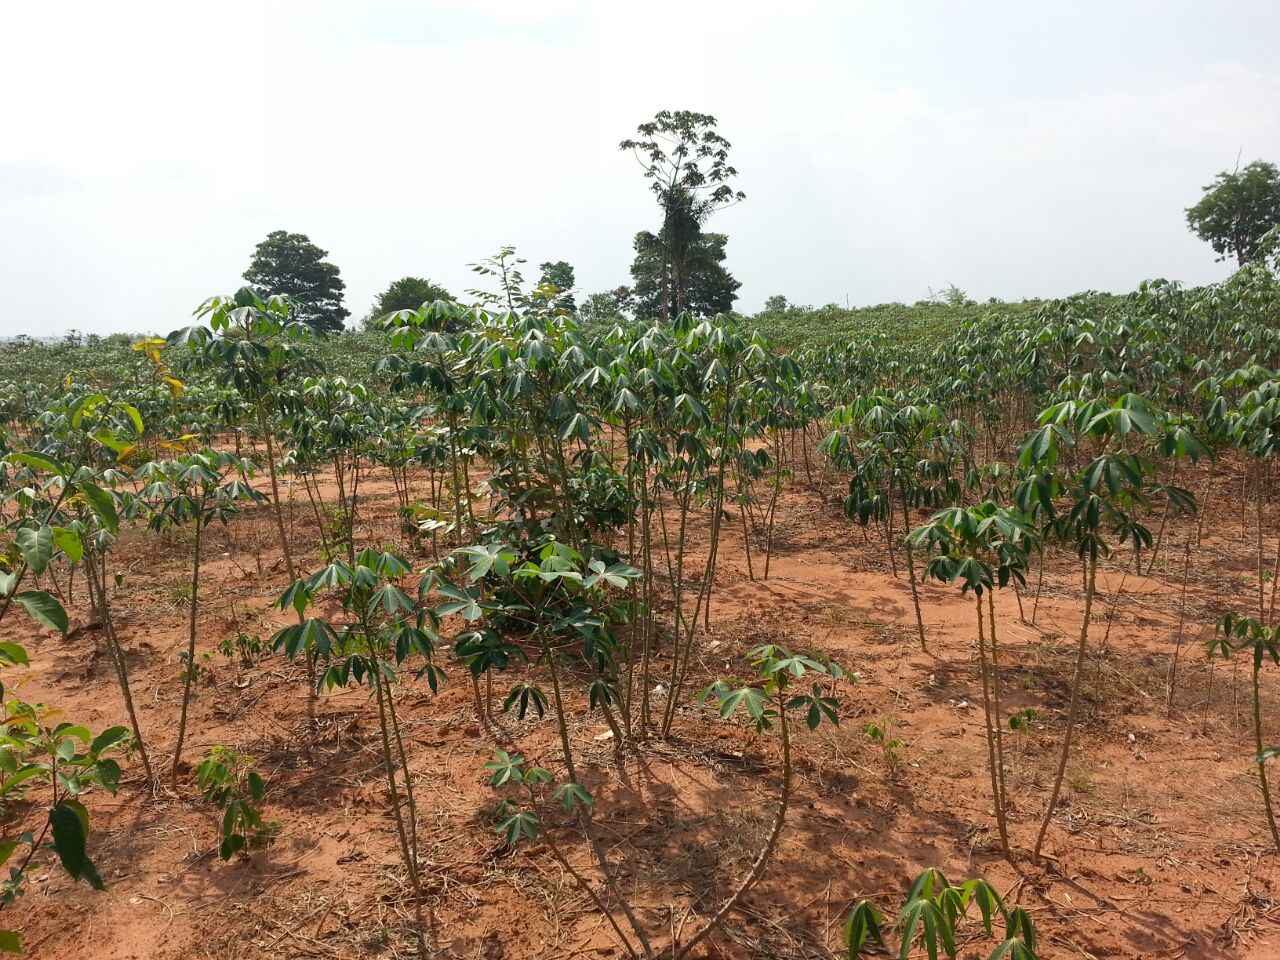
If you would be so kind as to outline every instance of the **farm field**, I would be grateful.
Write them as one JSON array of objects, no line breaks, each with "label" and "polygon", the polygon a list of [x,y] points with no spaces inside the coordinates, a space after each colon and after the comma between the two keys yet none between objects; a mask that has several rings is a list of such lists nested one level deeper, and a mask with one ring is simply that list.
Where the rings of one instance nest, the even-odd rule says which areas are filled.
[{"label": "farm field", "polygon": [[[919,956],[954,945],[960,956],[1201,958],[1280,956],[1267,752],[1280,734],[1280,656],[1274,632],[1280,526],[1273,465],[1280,414],[1276,274],[1260,263],[1211,288],[1152,283],[1131,294],[965,309],[938,328],[929,308],[904,308],[837,343],[802,333],[830,326],[823,311],[583,328],[549,302],[508,288],[513,312],[436,301],[386,316],[379,332],[317,340],[286,300],[246,290],[205,303],[197,326],[129,345],[1,346],[6,537],[0,656],[9,713],[0,761],[9,887],[0,924],[33,957],[795,957],[863,956],[906,933]],[[931,920],[889,929],[899,910]]]}]

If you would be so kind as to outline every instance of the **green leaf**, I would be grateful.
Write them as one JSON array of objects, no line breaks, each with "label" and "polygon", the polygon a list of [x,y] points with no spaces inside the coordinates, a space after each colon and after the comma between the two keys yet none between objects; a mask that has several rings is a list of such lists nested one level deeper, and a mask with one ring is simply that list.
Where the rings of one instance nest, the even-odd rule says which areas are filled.
[{"label": "green leaf", "polygon": [[13,775],[0,783],[0,796],[7,793],[15,787],[32,778],[39,776],[51,780],[50,770],[48,766],[43,764],[29,764]]},{"label": "green leaf", "polygon": [[964,896],[966,900],[971,900],[977,904],[981,914],[984,927],[988,936],[993,936],[993,917],[998,914],[1004,916],[1004,904],[1002,898],[992,885],[982,878],[976,878],[964,884]]},{"label": "green leaf", "polygon": [[6,952],[16,954],[21,954],[22,950],[19,937],[16,932],[8,930],[0,930],[0,952]]},{"label": "green leaf", "polygon": [[1006,937],[1010,939],[1017,937],[1021,937],[1025,944],[1026,953],[1030,960],[1034,960],[1034,954],[1036,946],[1036,932],[1032,918],[1023,907],[1014,907],[1008,914],[1006,921]]},{"label": "green leaf", "polygon": [[53,835],[53,845],[67,873],[75,880],[85,879],[95,890],[105,890],[104,885],[86,851],[87,836],[80,812],[68,803],[62,803],[50,809],[49,820]]},{"label": "green leaf", "polygon": [[28,565],[35,574],[39,575],[44,573],[52,559],[54,548],[53,531],[47,524],[36,528],[26,527],[18,530],[15,537],[15,543]]},{"label": "green leaf", "polygon": [[27,451],[12,454],[7,458],[11,461],[35,469],[43,470],[61,476],[65,476],[67,472],[67,467],[55,458],[42,454]]},{"label": "green leaf", "polygon": [[219,848],[219,854],[221,859],[228,862],[238,852],[244,848],[244,838],[238,834],[233,834],[225,836]]},{"label": "green leaf", "polygon": [[52,530],[54,542],[72,564],[78,564],[82,558],[84,550],[82,541],[78,532],[62,527],[53,527]]},{"label": "green leaf", "polygon": [[24,648],[19,644],[3,640],[0,644],[0,665],[14,665],[29,666],[29,658]]},{"label": "green leaf", "polygon": [[89,815],[87,810],[79,800],[69,799],[63,802],[74,811],[80,820],[83,833],[87,838],[89,831]]},{"label": "green leaf", "polygon": [[721,698],[719,712],[722,719],[727,719],[736,711],[739,706],[743,707],[751,721],[759,726],[767,726],[767,719],[765,715],[765,708],[771,701],[769,696],[761,689],[754,687],[742,687],[724,694]]},{"label": "green leaf", "polygon": [[579,805],[590,805],[594,803],[594,799],[586,789],[577,783],[566,783],[557,788],[553,793],[553,798],[558,801],[566,812],[571,812]]},{"label": "green leaf", "polygon": [[1037,960],[1036,955],[1032,949],[1020,939],[1010,938],[1000,944],[990,956],[988,960]]},{"label": "green leaf", "polygon": [[876,907],[868,901],[862,900],[854,907],[845,923],[843,935],[849,960],[858,960],[862,948],[869,938],[883,944],[881,929],[883,917]]},{"label": "green leaf", "polygon": [[70,420],[72,427],[79,429],[84,415],[108,400],[105,394],[95,393],[79,398],[70,409]]},{"label": "green leaf", "polygon": [[95,757],[126,740],[130,735],[128,729],[123,726],[115,726],[102,731],[92,740],[90,747],[90,754]]},{"label": "green leaf", "polygon": [[523,780],[521,768],[525,761],[523,755],[518,754],[512,755],[500,748],[494,748],[495,759],[484,764],[485,769],[492,771],[489,783],[494,786],[501,786],[509,782]]},{"label": "green leaf", "polygon": [[39,591],[24,591],[15,596],[14,600],[24,608],[31,617],[44,626],[65,635],[70,624],[66,612],[59,601],[47,592]]},{"label": "green leaf", "polygon": [[117,792],[122,774],[121,766],[113,759],[108,758],[98,761],[94,766],[94,772],[100,786],[113,795]]},{"label": "green leaf", "polygon": [[947,956],[953,959],[956,955],[954,933],[945,914],[933,900],[922,897],[908,900],[899,917],[899,922],[902,932],[902,945],[900,957],[904,960],[909,956],[913,945],[919,936],[929,960],[938,960],[940,945]]},{"label": "green leaf", "polygon": [[521,811],[506,818],[499,823],[497,832],[505,837],[508,844],[514,845],[522,839],[535,840],[538,834],[540,822],[538,817],[535,813],[528,811]]},{"label": "green leaf", "polygon": [[141,436],[144,431],[143,421],[140,413],[137,408],[130,404],[126,403],[119,404],[129,417],[135,429],[136,435]]},{"label": "green leaf", "polygon": [[112,533],[118,532],[119,520],[114,499],[108,491],[88,481],[79,481],[77,485],[79,490],[90,503],[102,524]]}]

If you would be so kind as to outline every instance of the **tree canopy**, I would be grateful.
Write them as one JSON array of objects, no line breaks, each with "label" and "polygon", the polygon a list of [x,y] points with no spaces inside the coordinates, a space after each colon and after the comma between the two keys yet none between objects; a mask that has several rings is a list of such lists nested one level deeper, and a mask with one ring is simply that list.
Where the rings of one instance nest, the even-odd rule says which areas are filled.
[{"label": "tree canopy", "polygon": [[1202,239],[1210,243],[1221,261],[1235,255],[1239,266],[1259,260],[1264,254],[1261,241],[1268,232],[1280,224],[1280,172],[1275,164],[1255,160],[1242,169],[1219,173],[1212,184],[1204,188],[1204,195],[1199,202],[1186,210],[1188,226]]},{"label": "tree canopy", "polygon": [[298,319],[318,329],[338,333],[344,329],[344,321],[351,314],[343,305],[344,284],[337,266],[325,260],[329,253],[316,245],[304,234],[275,230],[256,246],[252,261],[242,277],[265,295],[284,295],[295,301],[298,308]]},{"label": "tree canopy", "polygon": [[[745,194],[733,188],[731,181],[738,173],[728,162],[730,143],[715,130],[717,122],[713,116],[690,111],[661,111],[637,128],[639,138],[621,141],[620,149],[633,151],[663,212],[660,232],[637,235],[637,265],[644,259],[641,275],[631,270],[637,281],[637,297],[658,307],[658,316],[665,320],[686,309],[696,312],[691,287],[698,282],[704,295],[717,286],[714,302],[723,302],[726,293],[731,303],[738,285],[722,268],[695,278],[696,270],[707,270],[707,254],[713,246],[700,239],[702,226],[715,211],[745,198]],[[652,298],[639,293],[640,284],[652,282],[655,289]],[[733,284],[729,288],[723,283],[726,278]]]},{"label": "tree canopy", "polygon": [[418,310],[424,303],[440,300],[454,301],[453,295],[443,287],[428,279],[411,276],[406,276],[394,281],[376,297],[370,315],[375,318],[393,312],[406,309]]},{"label": "tree canopy", "polygon": [[627,287],[623,286],[613,290],[594,293],[586,297],[578,309],[578,318],[586,324],[606,324],[616,322],[624,319],[631,300],[631,290]]},{"label": "tree canopy", "polygon": [[709,316],[730,311],[741,285],[723,265],[726,255],[727,236],[717,233],[704,233],[699,228],[686,238],[682,247],[682,268],[678,284],[664,284],[664,269],[669,267],[666,257],[671,245],[650,231],[639,231],[634,242],[636,255],[631,268],[635,314],[639,318],[671,317],[686,311],[697,316]]},{"label": "tree canopy", "polygon": [[575,285],[575,272],[573,266],[564,260],[552,262],[542,262],[539,267],[541,273],[538,286],[549,284],[555,286],[559,292],[550,299],[551,304],[570,313],[575,312],[577,307],[572,291]]}]

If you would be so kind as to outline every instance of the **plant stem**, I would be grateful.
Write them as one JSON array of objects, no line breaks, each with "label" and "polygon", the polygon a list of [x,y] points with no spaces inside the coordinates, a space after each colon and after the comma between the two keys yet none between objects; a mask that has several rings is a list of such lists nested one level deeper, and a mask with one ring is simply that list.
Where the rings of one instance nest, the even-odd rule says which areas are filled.
[{"label": "plant stem", "polygon": [[1041,848],[1054,813],[1066,770],[1078,708],[1079,695],[1087,646],[1088,633],[1096,584],[1097,553],[1092,550],[1086,563],[1087,570],[1083,618],[1071,688],[1066,727],[1063,738],[1062,748],[1050,796],[1037,837],[1032,856],[1032,863],[1038,863]]},{"label": "plant stem", "polygon": [[1192,534],[1189,530],[1184,550],[1184,557],[1179,610],[1179,616],[1174,655],[1172,659],[1167,687],[1166,704],[1167,717],[1171,715],[1176,686],[1177,673],[1186,617],[1186,598],[1191,556]]},{"label": "plant stem", "polygon": [[985,730],[987,743],[989,772],[995,815],[1002,851],[1007,859],[1013,861],[1009,847],[1004,812],[1003,790],[1001,785],[1000,760],[996,745],[996,729],[1000,721],[994,710],[986,652],[982,596],[975,592],[975,603],[977,615],[980,671],[983,693]]},{"label": "plant stem", "polygon": [[384,762],[388,780],[388,791],[402,857],[414,896],[414,907],[418,952],[422,960],[426,960],[428,953],[425,930],[421,915],[423,895],[417,865],[416,850],[411,846],[395,778],[395,763],[392,756],[390,725],[386,704],[387,693],[384,688],[384,679],[381,674],[381,666],[372,650],[371,642],[370,664],[379,711],[380,739]]},{"label": "plant stem", "polygon": [[1266,620],[1266,609],[1264,599],[1265,560],[1264,555],[1264,481],[1263,460],[1259,456],[1256,460],[1255,475],[1255,495],[1257,530],[1257,573],[1259,616],[1259,622],[1265,624]]},{"label": "plant stem", "polygon": [[190,699],[195,676],[195,657],[197,634],[198,593],[201,553],[201,539],[203,527],[202,516],[203,500],[195,516],[194,551],[186,668],[184,672],[181,708],[170,778],[171,785],[176,788],[181,757],[185,739]]},{"label": "plant stem", "polygon": [[[589,803],[580,803],[577,807],[580,823],[594,857],[602,873],[611,895],[618,903],[641,944],[645,957],[652,960],[653,952],[645,931],[636,918],[628,902],[621,894],[594,826]],[[552,681],[557,724],[567,773],[571,783],[580,784],[577,774],[569,737],[560,681],[554,653],[545,634],[541,639],[543,654],[548,666]]]},{"label": "plant stem", "polygon": [[1278,853],[1280,851],[1280,829],[1278,829],[1271,799],[1266,771],[1266,763],[1262,759],[1263,747],[1259,677],[1263,652],[1260,647],[1255,652],[1252,676],[1253,700],[1253,720],[1255,744],[1260,786],[1263,798],[1265,811],[1271,835]]},{"label": "plant stem", "polygon": [[1031,625],[1035,626],[1042,589],[1044,581],[1045,569],[1045,558],[1043,548],[1039,552],[1040,567],[1038,574],[1037,586],[1033,606],[1033,610],[1031,620]]},{"label": "plant stem", "polygon": [[416,852],[418,848],[417,833],[417,812],[412,783],[412,775],[404,745],[392,690],[388,685],[386,693],[387,708],[403,778],[411,847]]},{"label": "plant stem", "polygon": [[[927,651],[927,646],[918,589],[914,559],[914,550],[912,544],[906,540],[904,544],[913,605],[918,628],[921,651]],[[904,525],[904,530],[910,532],[907,492],[904,484],[900,484]]]},{"label": "plant stem", "polygon": [[549,830],[544,830],[542,836],[555,859],[574,879],[611,926],[629,956],[634,958],[640,956],[630,941],[625,935],[622,929],[599,896],[583,875],[573,866],[557,845]]},{"label": "plant stem", "polygon": [[260,406],[258,410],[260,427],[263,433],[267,450],[267,463],[270,483],[272,491],[272,502],[279,540],[288,577],[291,584],[297,580],[296,571],[285,527],[275,459],[273,435],[268,423],[265,408]]},{"label": "plant stem", "polygon": [[126,710],[147,782],[152,785],[155,780],[131,694],[126,657],[120,645],[110,613],[107,595],[105,560],[100,557],[94,559],[86,552],[86,572],[90,574],[91,600],[97,607],[99,618],[102,625],[107,647],[115,668]]},{"label": "plant stem", "polygon": [[992,687],[992,697],[994,708],[995,753],[997,778],[999,786],[998,822],[1000,826],[1006,857],[1012,860],[1007,837],[1007,795],[1003,746],[1003,731],[1004,721],[1001,694],[1002,683],[1000,673],[999,652],[997,632],[997,621],[994,603],[994,590],[989,590],[987,595],[989,619],[989,635],[991,655]]},{"label": "plant stem", "polygon": [[778,805],[768,837],[746,877],[700,930],[682,947],[672,944],[673,960],[683,960],[699,943],[720,926],[745,895],[761,878],[776,848],[784,823],[790,800],[792,783],[792,764],[788,724],[786,709],[784,704],[779,711],[779,723],[782,751],[782,787]]}]

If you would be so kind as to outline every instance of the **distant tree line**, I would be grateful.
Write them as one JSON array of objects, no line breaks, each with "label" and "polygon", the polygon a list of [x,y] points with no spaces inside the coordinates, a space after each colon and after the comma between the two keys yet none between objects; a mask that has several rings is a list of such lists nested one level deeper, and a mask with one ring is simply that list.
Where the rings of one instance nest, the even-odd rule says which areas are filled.
[{"label": "distant tree line", "polygon": [[[728,236],[705,229],[712,215],[746,198],[733,184],[738,172],[729,162],[730,143],[716,131],[717,119],[705,113],[663,110],[637,128],[637,136],[620,142],[620,149],[633,152],[659,208],[658,228],[635,233],[629,284],[587,295],[579,303],[574,266],[564,260],[542,262],[532,300],[594,325],[629,316],[669,320],[683,312],[704,316],[732,311],[740,285],[725,266]],[[1275,255],[1280,248],[1280,171],[1274,163],[1256,161],[1218,174],[1197,203],[1186,210],[1187,225],[1223,259],[1234,258],[1240,268]],[[300,305],[299,319],[327,332],[342,331],[351,312],[343,304],[344,285],[339,269],[306,234],[275,230],[257,245],[243,279],[264,292],[288,295]],[[455,297],[445,287],[421,276],[404,276],[392,282],[377,297],[362,322],[367,328],[388,314]],[[479,272],[500,271],[509,302],[512,285],[506,271],[524,262],[507,247],[489,266],[472,266]],[[965,306],[973,303],[961,289],[952,283],[918,302]],[[796,308],[783,295],[768,297],[763,313],[772,314]]]}]

